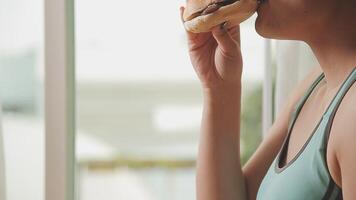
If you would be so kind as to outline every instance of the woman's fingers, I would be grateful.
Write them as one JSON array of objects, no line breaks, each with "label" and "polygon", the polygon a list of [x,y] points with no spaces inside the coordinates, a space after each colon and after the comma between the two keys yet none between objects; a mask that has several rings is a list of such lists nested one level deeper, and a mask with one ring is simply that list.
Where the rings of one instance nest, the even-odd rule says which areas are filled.
[{"label": "woman's fingers", "polygon": [[237,38],[237,33],[235,29],[236,34],[232,31],[230,32],[227,28],[227,23],[223,23],[225,24],[222,24],[213,28],[212,31],[213,36],[217,42],[220,48],[226,56],[234,57],[237,52],[238,46],[237,40],[236,42],[233,37]]},{"label": "woman's fingers", "polygon": [[[228,55],[232,51],[236,52],[236,48],[239,47],[240,43],[240,34],[239,25],[231,27],[228,27],[228,26],[227,22],[213,28],[209,34],[209,32],[205,33],[193,33],[188,31],[184,28],[187,36],[188,42],[191,46],[198,46],[202,45],[202,43],[206,42],[209,37],[211,37],[211,33],[212,34],[222,50]],[[185,8],[186,7],[182,6],[180,8],[180,15],[183,26],[184,26],[184,23],[183,15]]]},{"label": "woman's fingers", "polygon": [[[194,40],[197,36],[197,34],[187,31],[186,32],[185,26],[184,29],[187,35],[189,41],[190,40]],[[181,6],[180,9],[180,15],[183,26],[184,26],[184,23],[183,15],[185,8],[186,7]]]},{"label": "woman's fingers", "polygon": [[[207,44],[212,37],[212,34],[209,32],[199,33],[195,33],[187,31],[184,27],[184,31],[186,32],[188,43],[189,48],[192,50],[194,50],[199,49]],[[183,25],[184,26],[184,22],[183,17],[184,9],[186,9],[182,6],[181,8],[180,6],[180,12],[181,18]]]}]

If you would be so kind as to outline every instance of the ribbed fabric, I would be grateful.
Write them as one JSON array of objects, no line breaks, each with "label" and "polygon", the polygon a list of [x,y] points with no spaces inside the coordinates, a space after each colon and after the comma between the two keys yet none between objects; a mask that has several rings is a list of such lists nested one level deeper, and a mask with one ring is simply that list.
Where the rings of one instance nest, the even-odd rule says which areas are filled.
[{"label": "ribbed fabric", "polygon": [[263,180],[258,191],[257,200],[331,200],[342,199],[342,189],[337,186],[331,177],[326,160],[326,152],[329,135],[333,120],[337,110],[343,98],[356,80],[356,68],[354,68],[344,81],[323,115],[319,122],[306,142],[294,158],[284,166],[280,168],[280,160],[285,157],[291,132],[298,116],[304,104],[314,89],[324,77],[323,72],[314,82],[297,104],[292,114],[289,124],[287,135],[279,152],[269,168],[266,175]]}]

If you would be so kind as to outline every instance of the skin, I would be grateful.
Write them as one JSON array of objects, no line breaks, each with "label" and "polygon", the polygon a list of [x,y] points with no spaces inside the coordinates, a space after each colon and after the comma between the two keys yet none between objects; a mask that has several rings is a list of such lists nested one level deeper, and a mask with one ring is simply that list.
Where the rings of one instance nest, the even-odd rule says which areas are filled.
[{"label": "skin", "polygon": [[[240,140],[241,80],[243,64],[240,48],[239,27],[234,27],[228,30],[219,26],[213,28],[211,32],[197,34],[186,32],[191,62],[202,84],[204,100],[204,109],[201,127],[196,179],[197,195],[198,200],[238,200],[256,199],[258,188],[269,167],[279,150],[286,135],[289,120],[295,105],[317,77],[324,71],[325,79],[313,92],[304,105],[297,119],[292,131],[286,158],[284,163],[288,163],[297,153],[306,141],[340,86],[347,76],[356,65],[356,20],[356,0],[267,0],[258,9],[258,17],[256,21],[256,31],[262,36],[268,38],[304,41],[310,46],[319,62],[321,67],[315,67],[309,75],[296,86],[289,97],[282,110],[269,130],[268,136],[264,139],[256,151],[245,165],[241,167],[240,156]],[[356,190],[353,189],[356,184],[356,160],[353,152],[356,152],[356,145],[353,144],[356,139],[356,84],[354,84],[343,99],[333,121],[327,151],[327,163],[332,177],[336,184],[342,187],[344,199],[356,199]],[[181,15],[184,7],[181,7]]]}]

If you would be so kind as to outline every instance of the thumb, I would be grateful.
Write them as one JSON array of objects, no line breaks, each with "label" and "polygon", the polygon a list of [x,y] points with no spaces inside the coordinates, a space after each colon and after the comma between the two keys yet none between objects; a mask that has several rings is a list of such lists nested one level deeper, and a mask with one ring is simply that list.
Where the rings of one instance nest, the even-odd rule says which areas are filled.
[{"label": "thumb", "polygon": [[211,30],[214,37],[222,51],[229,56],[231,55],[231,56],[235,54],[238,47],[238,45],[230,33],[227,29],[227,22],[224,23],[218,26],[216,26]]}]

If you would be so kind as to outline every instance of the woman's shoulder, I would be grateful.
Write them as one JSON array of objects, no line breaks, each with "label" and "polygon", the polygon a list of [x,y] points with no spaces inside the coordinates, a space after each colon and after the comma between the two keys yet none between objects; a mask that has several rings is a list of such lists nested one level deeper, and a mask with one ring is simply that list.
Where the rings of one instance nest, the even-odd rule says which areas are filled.
[{"label": "woman's shoulder", "polygon": [[332,121],[332,125],[329,133],[328,148],[330,152],[328,159],[330,163],[330,169],[333,176],[338,185],[342,185],[344,182],[341,177],[350,176],[348,177],[353,177],[352,181],[356,182],[356,173],[349,174],[346,170],[350,168],[356,169],[356,159],[355,155],[356,149],[356,88],[356,83],[355,81],[343,98]]},{"label": "woman's shoulder", "polygon": [[[333,116],[332,126],[330,130],[330,134],[340,136],[338,139],[346,139],[351,136],[355,137],[353,141],[355,144],[356,142],[356,81],[355,81],[348,90],[345,95],[342,99],[339,106],[336,111],[334,118]],[[338,134],[333,134],[333,132],[335,132]]]}]

